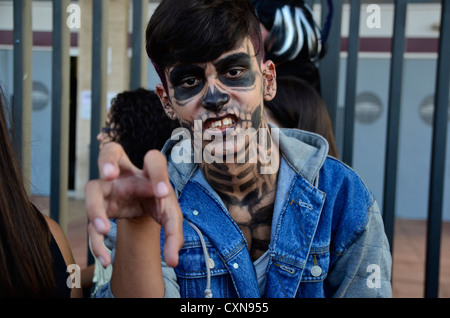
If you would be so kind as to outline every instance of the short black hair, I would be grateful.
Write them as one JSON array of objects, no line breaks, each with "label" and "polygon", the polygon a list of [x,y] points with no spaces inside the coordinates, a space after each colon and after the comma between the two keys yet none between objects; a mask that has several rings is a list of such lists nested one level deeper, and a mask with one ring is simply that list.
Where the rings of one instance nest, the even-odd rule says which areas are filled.
[{"label": "short black hair", "polygon": [[254,46],[256,55],[263,58],[264,52],[259,22],[255,9],[249,0],[162,0],[150,19],[146,31],[146,51],[163,83],[167,90],[164,70],[178,62],[185,63],[198,63],[211,61],[217,59],[220,55],[237,47],[246,37],[250,37]]},{"label": "short black hair", "polygon": [[161,150],[165,143],[171,136],[173,130],[179,126],[178,121],[172,120],[167,117],[162,107],[157,94],[153,91],[141,88],[133,91],[126,91],[119,94],[111,101],[111,106],[107,123],[107,127],[110,128],[108,133],[112,140],[120,143],[134,165],[139,168],[143,168],[143,159],[147,151],[154,149]]}]

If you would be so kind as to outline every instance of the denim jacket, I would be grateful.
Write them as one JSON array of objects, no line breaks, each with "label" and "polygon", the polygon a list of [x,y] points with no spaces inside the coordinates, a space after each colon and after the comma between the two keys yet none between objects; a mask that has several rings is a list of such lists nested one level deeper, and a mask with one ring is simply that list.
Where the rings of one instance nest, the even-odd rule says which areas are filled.
[{"label": "denim jacket", "polygon": [[[232,297],[255,298],[263,296],[268,298],[323,297],[391,297],[391,256],[378,205],[358,175],[350,168],[338,160],[328,156],[328,144],[322,137],[308,132],[290,129],[281,129],[279,135],[281,158],[271,237],[265,269],[263,291],[258,281],[254,264],[251,260],[244,235],[231,217],[217,193],[207,183],[197,165],[192,160],[175,164],[170,153],[177,141],[169,141],[163,150],[168,158],[169,174],[183,212],[185,243],[180,252],[178,266],[173,269],[162,264],[166,297]],[[99,296],[112,296],[108,286],[100,290]],[[164,243],[164,233],[161,237],[161,249]]]}]

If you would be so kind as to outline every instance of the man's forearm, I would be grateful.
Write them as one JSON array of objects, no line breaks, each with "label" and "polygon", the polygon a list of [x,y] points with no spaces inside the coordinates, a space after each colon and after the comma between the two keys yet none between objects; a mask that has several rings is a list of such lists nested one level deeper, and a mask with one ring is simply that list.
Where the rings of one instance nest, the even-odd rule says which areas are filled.
[{"label": "man's forearm", "polygon": [[129,219],[117,220],[117,235],[116,252],[111,281],[111,289],[115,297],[164,297],[164,285],[161,268],[160,239],[160,226],[150,215],[144,215],[136,219]]}]

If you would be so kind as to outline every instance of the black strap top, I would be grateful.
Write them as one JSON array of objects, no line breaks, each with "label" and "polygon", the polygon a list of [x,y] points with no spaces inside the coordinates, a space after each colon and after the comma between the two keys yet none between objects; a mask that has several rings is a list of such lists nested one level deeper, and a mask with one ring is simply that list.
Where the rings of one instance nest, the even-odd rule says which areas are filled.
[{"label": "black strap top", "polygon": [[67,271],[67,266],[64,259],[62,254],[52,234],[52,237],[50,245],[50,249],[52,257],[52,263],[53,271],[56,285],[55,298],[69,298],[71,290],[67,285],[67,281],[69,274]]}]

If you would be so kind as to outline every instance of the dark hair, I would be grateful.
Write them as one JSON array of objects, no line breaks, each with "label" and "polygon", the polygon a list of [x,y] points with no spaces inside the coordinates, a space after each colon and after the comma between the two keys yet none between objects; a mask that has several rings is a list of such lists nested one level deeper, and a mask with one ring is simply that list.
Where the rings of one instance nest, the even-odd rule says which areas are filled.
[{"label": "dark hair", "polygon": [[264,51],[262,43],[259,22],[254,9],[249,0],[192,0],[188,1],[170,0],[162,0],[150,19],[146,31],[146,51],[167,90],[167,85],[163,71],[177,62],[188,63],[195,63],[206,62],[214,60],[224,53],[237,47],[245,38],[250,36],[257,56],[263,58]]},{"label": "dark hair", "polygon": [[55,292],[55,283],[52,266],[52,259],[49,246],[50,246],[51,234],[43,215],[33,206],[23,185],[23,179],[11,140],[14,135],[12,126],[10,132],[8,128],[6,103],[3,93],[0,87],[0,270],[0,297],[53,297]]},{"label": "dark hair", "polygon": [[331,156],[338,157],[338,154],[331,122],[326,104],[316,90],[304,80],[291,76],[277,78],[277,94],[273,100],[265,102],[265,107],[269,110],[271,115],[279,122],[280,126],[288,128],[296,128],[316,133],[323,136],[329,142],[329,153]]},{"label": "dark hair", "polygon": [[151,149],[156,149],[161,150],[168,138],[170,138],[172,131],[179,126],[178,121],[172,120],[167,117],[162,107],[160,100],[155,92],[141,88],[133,91],[126,91],[119,94],[111,101],[111,108],[109,112],[109,118],[107,122],[109,129],[108,133],[112,140],[121,144],[132,162],[140,169],[143,165],[143,159],[147,151]]}]

